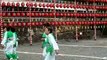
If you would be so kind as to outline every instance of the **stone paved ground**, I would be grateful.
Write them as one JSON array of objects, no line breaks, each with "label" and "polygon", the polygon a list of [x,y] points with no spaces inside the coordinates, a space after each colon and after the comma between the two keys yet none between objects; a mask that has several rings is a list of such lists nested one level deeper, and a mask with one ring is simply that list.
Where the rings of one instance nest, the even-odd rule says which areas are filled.
[{"label": "stone paved ground", "polygon": [[[57,57],[56,55],[56,60],[107,60],[107,40],[106,38],[104,39],[99,39],[95,41],[93,40],[83,40],[76,42],[72,40],[68,42],[69,41],[62,40],[58,41],[60,49],[60,50],[59,54],[60,53]],[[42,57],[41,52],[42,54],[41,42],[37,42],[39,43],[34,43],[33,46],[29,46],[29,44],[19,45],[18,51],[19,55],[20,59],[19,57],[19,60],[42,60]],[[0,49],[0,60],[4,60],[5,57],[4,57],[2,49]]]}]

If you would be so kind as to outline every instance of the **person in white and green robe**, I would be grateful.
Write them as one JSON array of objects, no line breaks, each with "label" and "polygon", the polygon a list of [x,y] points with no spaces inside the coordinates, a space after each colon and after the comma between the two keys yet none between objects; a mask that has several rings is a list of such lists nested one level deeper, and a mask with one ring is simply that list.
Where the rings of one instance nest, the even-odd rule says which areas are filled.
[{"label": "person in white and green robe", "polygon": [[55,60],[55,53],[58,54],[58,52],[59,48],[57,43],[56,42],[54,37],[52,33],[52,29],[48,27],[46,30],[45,28],[45,32],[47,35],[44,46],[44,53],[43,51],[44,56],[43,54],[44,60]]},{"label": "person in white and green robe", "polygon": [[14,40],[15,43],[13,47],[14,49],[14,59],[18,59],[19,58],[16,50],[17,50],[18,46],[18,42],[17,33],[16,33],[14,28],[12,28],[11,31],[12,31],[14,36],[15,36],[15,42]]},{"label": "person in white and green robe", "polygon": [[4,52],[8,60],[17,60],[16,57],[14,49],[14,46],[16,42],[16,37],[14,33],[13,35],[13,31],[12,33],[11,28],[7,28],[7,30],[4,34],[3,39],[1,43],[1,44],[4,48]]},{"label": "person in white and green robe", "polygon": [[49,28],[50,24],[49,23],[45,23],[44,25],[43,23],[43,29],[44,31],[42,35],[42,40],[41,38],[42,42],[43,53],[43,57],[46,53],[45,50],[46,41],[47,35],[45,32],[45,28],[46,30],[48,26]]}]

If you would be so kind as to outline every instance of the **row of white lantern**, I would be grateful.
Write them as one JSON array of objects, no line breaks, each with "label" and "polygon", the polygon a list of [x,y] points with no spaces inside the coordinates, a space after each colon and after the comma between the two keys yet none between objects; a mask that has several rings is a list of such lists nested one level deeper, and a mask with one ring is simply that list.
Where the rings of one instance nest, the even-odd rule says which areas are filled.
[{"label": "row of white lantern", "polygon": [[94,6],[82,5],[78,5],[77,3],[76,7],[74,4],[60,4],[62,3],[58,4],[58,3],[54,5],[53,3],[30,3],[26,2],[28,3],[21,2],[23,3],[16,2],[18,3],[11,2],[13,3],[7,2],[8,3],[2,2],[2,6],[9,6],[16,7],[14,6],[19,7],[19,6],[26,7],[24,6],[30,7],[28,6],[35,7],[44,7],[55,8],[53,7],[62,8],[84,8],[82,9],[86,8],[91,9],[97,8],[95,9],[107,9],[107,6]]}]

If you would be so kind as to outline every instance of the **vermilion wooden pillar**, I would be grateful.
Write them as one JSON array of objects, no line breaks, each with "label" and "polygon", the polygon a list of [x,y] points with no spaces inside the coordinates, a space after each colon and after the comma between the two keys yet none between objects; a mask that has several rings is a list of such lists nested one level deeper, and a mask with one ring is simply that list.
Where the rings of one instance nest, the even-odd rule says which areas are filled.
[{"label": "vermilion wooden pillar", "polygon": [[[76,26],[76,41],[78,41],[78,23]],[[74,2],[75,7],[74,10],[75,15],[77,12],[77,8],[76,7],[77,3],[76,5],[76,0]],[[77,16],[75,16],[76,23],[78,21]]]},{"label": "vermilion wooden pillar", "polygon": [[1,13],[0,20],[0,26],[1,24],[0,29],[0,42],[2,40],[3,36],[3,27],[2,22],[3,24],[2,15],[2,0],[0,0],[0,15]]},{"label": "vermilion wooden pillar", "polygon": [[[96,11],[95,5],[96,6],[95,0],[94,0],[93,4],[94,6],[94,10],[93,8],[94,12],[94,23],[96,20],[96,15],[95,17]],[[94,39],[95,41],[97,37],[96,34],[96,24],[94,24]]]}]

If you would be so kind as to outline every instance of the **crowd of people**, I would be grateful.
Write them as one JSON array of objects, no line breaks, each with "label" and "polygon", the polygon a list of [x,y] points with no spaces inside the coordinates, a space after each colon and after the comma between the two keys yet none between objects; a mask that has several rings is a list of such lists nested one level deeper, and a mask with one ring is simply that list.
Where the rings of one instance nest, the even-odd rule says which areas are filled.
[{"label": "crowd of people", "polygon": [[[43,26],[43,28],[44,32],[43,32],[41,40],[42,40],[43,55],[43,60],[55,60],[55,55],[59,53],[58,52],[59,48],[57,43],[53,34],[53,30],[52,26],[49,25],[49,23],[45,23]],[[18,60],[19,58],[17,53],[18,43],[18,39],[17,34],[15,30],[15,28],[11,27],[7,27],[5,33],[4,31],[2,42],[1,40],[1,45],[4,51],[4,53],[6,57],[6,59],[11,60]]]}]

